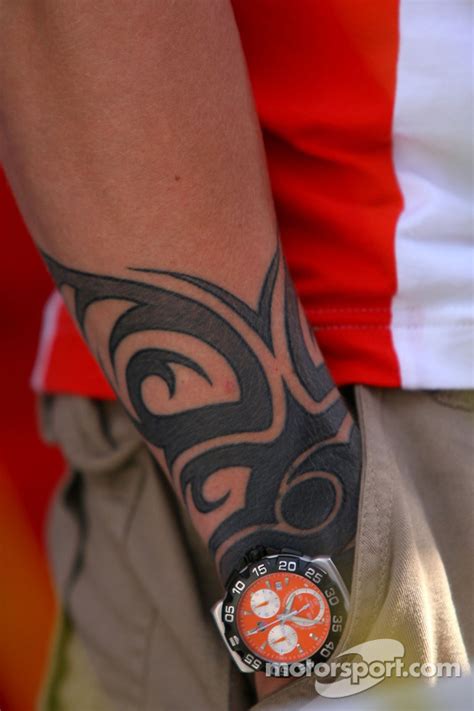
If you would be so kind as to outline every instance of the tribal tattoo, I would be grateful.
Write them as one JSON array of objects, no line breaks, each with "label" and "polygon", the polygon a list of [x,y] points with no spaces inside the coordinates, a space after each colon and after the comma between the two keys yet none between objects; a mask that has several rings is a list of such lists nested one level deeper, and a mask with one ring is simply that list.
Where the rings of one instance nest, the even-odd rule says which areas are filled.
[{"label": "tribal tattoo", "polygon": [[[130,279],[82,272],[66,267],[44,254],[48,268],[68,302],[88,342],[136,426],[187,507],[196,526],[206,540],[224,579],[255,544],[278,549],[286,547],[308,554],[333,554],[346,548],[354,537],[357,517],[361,453],[360,434],[323,361],[287,273],[281,253],[277,250],[266,273],[256,310],[220,286],[188,274],[150,269],[130,268]],[[100,335],[94,330],[100,322]]]}]

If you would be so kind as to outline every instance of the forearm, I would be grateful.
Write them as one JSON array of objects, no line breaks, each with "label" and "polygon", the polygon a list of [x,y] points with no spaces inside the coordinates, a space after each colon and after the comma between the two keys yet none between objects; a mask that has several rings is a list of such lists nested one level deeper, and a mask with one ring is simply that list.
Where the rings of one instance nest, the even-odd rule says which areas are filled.
[{"label": "forearm", "polygon": [[232,13],[226,2],[155,2],[109,8],[107,3],[56,3],[22,4],[20,10],[7,3],[2,77],[1,156],[28,224],[67,303],[106,374],[211,550],[223,579],[251,546],[290,547],[305,553],[331,553],[343,549],[355,534],[360,456],[358,432],[325,367],[292,288],[279,247],[261,144]]},{"label": "forearm", "polygon": [[276,548],[289,547],[309,554],[338,552],[349,542],[355,531],[359,461],[359,437],[342,399],[330,379],[301,314],[278,250],[270,263],[259,301],[253,309],[219,286],[192,275],[134,269],[127,278],[74,271],[47,258],[49,266],[102,365],[137,426],[186,505],[197,528],[208,543],[224,578],[250,548],[259,544]]}]

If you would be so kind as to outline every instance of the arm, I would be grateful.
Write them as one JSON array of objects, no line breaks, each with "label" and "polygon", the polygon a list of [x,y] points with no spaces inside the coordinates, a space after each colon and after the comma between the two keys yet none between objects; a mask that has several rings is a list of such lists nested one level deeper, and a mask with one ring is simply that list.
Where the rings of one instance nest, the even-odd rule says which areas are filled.
[{"label": "arm", "polygon": [[327,371],[294,292],[279,246],[263,151],[238,36],[229,2],[222,0],[143,1],[139,3],[90,1],[73,3],[3,0],[0,6],[0,156],[27,223],[69,307],[117,393],[208,544],[223,580],[253,544],[294,548],[309,554],[340,552],[355,534],[360,460],[359,434]]}]

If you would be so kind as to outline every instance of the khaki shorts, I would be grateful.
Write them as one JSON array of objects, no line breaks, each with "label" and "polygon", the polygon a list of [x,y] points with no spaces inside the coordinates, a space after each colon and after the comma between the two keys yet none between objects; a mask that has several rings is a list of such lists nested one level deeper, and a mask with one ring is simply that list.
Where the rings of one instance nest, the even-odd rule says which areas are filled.
[{"label": "khaki shorts", "polygon": [[[315,697],[314,679],[304,677],[256,706],[252,682],[233,667],[208,611],[223,593],[209,556],[120,405],[70,396],[59,396],[42,400],[42,426],[46,439],[60,444],[70,468],[68,478],[55,497],[49,528],[49,548],[54,577],[65,610],[42,707],[51,711],[221,711],[247,709],[299,708]],[[474,646],[472,618],[473,582],[473,454],[474,392],[416,392],[356,387],[357,415],[363,436],[364,460],[350,612],[340,651],[370,639],[393,638],[405,645],[405,662],[458,662],[466,674]]]}]

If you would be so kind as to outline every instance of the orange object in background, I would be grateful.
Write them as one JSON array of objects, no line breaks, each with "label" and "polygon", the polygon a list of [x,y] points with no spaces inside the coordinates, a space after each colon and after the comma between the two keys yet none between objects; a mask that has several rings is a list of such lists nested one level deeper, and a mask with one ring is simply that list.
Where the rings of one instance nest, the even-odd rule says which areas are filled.
[{"label": "orange object in background", "polygon": [[4,177],[0,171],[0,226],[1,246],[0,315],[0,384],[1,390],[0,431],[0,708],[4,711],[33,711],[36,701],[47,656],[50,638],[54,623],[55,603],[45,555],[43,532],[47,506],[63,467],[61,457],[55,449],[46,447],[41,441],[37,431],[34,396],[29,381],[36,350],[43,305],[52,288],[52,283],[23,224]]},{"label": "orange object in background", "polygon": [[43,553],[32,532],[32,527],[15,489],[14,474],[0,467],[0,569],[2,573],[0,579],[0,708],[10,711],[26,711],[34,709],[47,657],[55,611],[55,602]]}]

